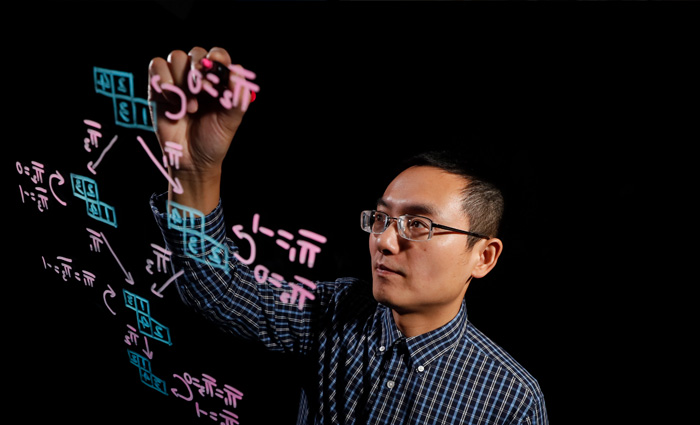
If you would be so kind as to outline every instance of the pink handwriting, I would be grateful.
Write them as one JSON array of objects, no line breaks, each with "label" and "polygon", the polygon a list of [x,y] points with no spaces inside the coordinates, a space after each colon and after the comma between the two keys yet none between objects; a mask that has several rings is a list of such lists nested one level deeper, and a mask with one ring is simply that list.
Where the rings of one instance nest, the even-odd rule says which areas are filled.
[{"label": "pink handwriting", "polygon": [[[314,232],[304,229],[299,229],[297,234],[309,240],[299,238],[295,242],[297,246],[293,246],[295,235],[291,232],[283,229],[273,230],[260,224],[260,214],[254,214],[251,229],[252,234],[260,234],[270,238],[275,238],[275,244],[288,252],[287,259],[293,263],[298,259],[300,264],[305,265],[309,268],[313,268],[316,260],[316,255],[320,253],[322,249],[315,243],[322,244],[327,243],[327,238]],[[258,264],[253,267],[254,277],[258,283],[268,283],[281,289],[288,285],[292,292],[283,292],[280,296],[280,300],[285,303],[297,303],[298,309],[303,309],[306,299],[311,300],[315,298],[311,291],[317,288],[311,280],[295,274],[295,282],[286,282],[283,276],[270,270],[262,264]],[[239,239],[247,241],[251,249],[248,258],[242,257],[238,252],[234,253],[235,257],[244,264],[251,266],[255,261],[257,253],[257,245],[252,235],[243,231],[244,225],[239,224],[232,226],[233,234]]]},{"label": "pink handwriting", "polygon": [[[51,270],[62,277],[63,281],[67,282],[71,279],[84,284],[85,287],[93,288],[97,276],[92,272],[84,269],[78,270],[74,266],[73,259],[62,256],[57,256],[55,262],[52,260],[48,260],[42,255],[42,262],[45,270]],[[103,299],[106,307],[113,315],[117,315],[109,305],[107,301],[107,297],[114,298],[116,295],[113,289],[107,284],[108,289],[103,292]]]},{"label": "pink handwriting", "polygon": [[65,184],[65,180],[58,170],[49,176],[48,188],[45,187],[44,180],[44,175],[45,171],[44,164],[34,161],[29,162],[32,165],[23,165],[20,161],[16,161],[16,169],[19,174],[28,176],[30,181],[35,185],[34,190],[26,189],[19,185],[21,201],[24,205],[25,199],[29,199],[33,202],[37,202],[37,207],[40,212],[46,211],[48,208],[49,195],[48,197],[49,190],[55,200],[61,205],[66,206],[67,204],[58,197],[54,189],[54,180],[58,186]]},{"label": "pink handwriting", "polygon": [[155,282],[151,287],[151,290],[153,294],[154,294],[160,298],[163,298],[162,292],[174,281],[183,274],[184,274],[184,270],[180,270],[180,271],[176,273],[167,280],[160,288],[156,289],[157,285]]},{"label": "pink handwriting", "polygon": [[[234,387],[228,384],[220,385],[214,377],[210,375],[202,373],[201,378],[195,377],[186,372],[181,375],[173,374],[173,377],[178,379],[181,385],[171,387],[171,392],[176,398],[180,398],[186,401],[193,401],[196,395],[203,399],[219,399],[223,401],[224,405],[230,408],[236,408],[238,401],[242,400],[243,393]],[[199,401],[195,401],[195,411],[198,417],[206,416],[213,420],[221,419],[226,421],[221,424],[238,424],[238,416],[233,412],[223,409],[219,412],[213,411],[205,411],[201,409]]]},{"label": "pink handwriting", "polygon": [[[231,72],[229,79],[234,85],[233,90],[225,89],[221,94],[213,85],[217,85],[221,82],[216,74],[208,73],[204,78],[200,70],[195,69],[191,69],[188,74],[187,79],[188,83],[187,87],[190,93],[195,95],[200,93],[203,90],[212,97],[219,100],[220,104],[227,109],[238,107],[239,97],[241,100],[241,110],[246,111],[251,101],[253,91],[257,93],[260,89],[258,85],[250,81],[256,77],[255,73],[238,65],[231,65],[228,67]],[[150,84],[157,93],[162,93],[166,90],[177,95],[180,100],[179,110],[175,112],[169,111],[164,112],[165,116],[174,121],[181,119],[187,113],[187,97],[182,89],[170,83],[162,83],[160,75],[155,75],[151,77]],[[207,85],[203,84],[204,79],[208,80],[212,85]]]},{"label": "pink handwriting", "polygon": [[128,345],[136,345],[138,344],[138,340],[140,336],[137,330],[137,329],[132,326],[127,324],[127,333],[125,336],[124,342]]},{"label": "pink handwriting", "polygon": [[[99,141],[103,134],[97,130],[101,129],[101,124],[95,121],[86,119],[83,121],[89,128],[87,129],[88,137],[84,138],[84,147],[87,152],[91,152],[91,148],[98,148]],[[89,161],[87,165],[88,170],[94,175],[97,173],[96,169],[105,155],[118,139],[118,135],[115,135],[105,149],[104,148],[96,161]]]},{"label": "pink handwriting", "polygon": [[238,418],[236,414],[226,410],[225,409],[220,412],[208,411],[210,412],[205,411],[201,409],[198,402],[195,402],[195,408],[197,417],[208,416],[211,420],[215,421],[221,420],[220,425],[239,425]]},{"label": "pink handwriting", "polygon": [[100,247],[103,242],[107,248],[108,248],[118,265],[121,269],[125,277],[125,281],[131,285],[134,285],[134,280],[130,272],[128,272],[122,264],[103,233],[87,228],[86,229],[89,234],[91,239],[91,243],[90,247],[91,251],[100,252]]},{"label": "pink handwriting", "polygon": [[163,93],[164,90],[172,92],[179,96],[180,100],[180,110],[176,113],[165,111],[164,113],[166,117],[174,121],[181,119],[186,113],[186,106],[187,100],[185,95],[183,91],[178,87],[172,84],[168,83],[160,83],[161,77],[160,75],[154,75],[150,80],[151,85],[157,93]]},{"label": "pink handwriting", "polygon": [[137,346],[139,342],[139,337],[143,336],[143,340],[145,347],[142,351],[149,360],[153,360],[153,351],[149,349],[148,340],[146,335],[140,335],[138,330],[134,327],[127,324],[127,332],[124,338],[125,343],[130,346]]},{"label": "pink handwriting", "polygon": [[107,302],[107,297],[114,298],[116,297],[116,294],[109,284],[107,286],[108,289],[103,292],[103,300],[106,306],[110,312],[114,315],[116,315],[116,312],[114,312]]},{"label": "pink handwriting", "polygon": [[169,182],[173,187],[173,191],[179,194],[183,193],[183,189],[178,178],[176,177],[173,179],[165,169],[159,162],[154,155],[150,150],[143,139],[139,136],[136,137],[138,141],[159,170]]},{"label": "pink handwriting", "polygon": [[83,121],[89,128],[87,129],[88,137],[84,138],[84,148],[87,152],[91,152],[91,148],[98,148],[99,139],[102,137],[102,133],[97,130],[101,130],[101,126],[98,122],[87,119]]},{"label": "pink handwriting", "polygon": [[182,150],[182,146],[178,143],[170,141],[165,142],[164,152],[168,154],[167,159],[165,153],[163,156],[163,162],[164,168],[169,167],[174,167],[175,169],[179,169],[179,160],[183,155]]},{"label": "pink handwriting", "polygon": [[73,279],[84,284],[85,286],[92,287],[96,276],[91,272],[86,270],[78,271],[73,269],[73,260],[70,258],[59,256],[55,257],[57,261],[52,264],[47,261],[43,255],[42,260],[45,270],[52,270],[57,274],[61,274],[63,280],[67,282],[69,279]]},{"label": "pink handwriting", "polygon": [[[158,245],[152,243],[150,246],[153,248],[153,252],[156,256],[156,262],[158,272],[166,272],[167,268],[166,263],[169,263],[172,253],[165,248]],[[153,275],[152,267],[155,262],[151,259],[147,259],[146,271],[150,274]]]},{"label": "pink handwriting", "polygon": [[[258,233],[274,239],[275,235],[280,237],[275,240],[275,244],[288,251],[288,258],[290,262],[295,262],[297,258],[297,248],[292,246],[289,242],[294,239],[294,235],[290,232],[281,228],[276,232],[271,229],[260,225],[260,214],[255,213],[253,217],[252,224],[252,234],[258,234]],[[309,268],[313,268],[315,264],[316,254],[321,253],[321,248],[313,243],[302,239],[298,239],[295,244],[299,246],[299,260],[300,264],[306,264]],[[251,264],[255,261],[256,253],[256,248],[254,239],[248,234],[242,231],[244,226],[239,224],[232,227],[233,232],[237,238],[246,240],[250,245],[250,257],[244,258],[237,253],[235,255],[238,260],[247,265]],[[303,229],[299,229],[298,234],[320,244],[326,244],[327,238],[314,232]]]}]

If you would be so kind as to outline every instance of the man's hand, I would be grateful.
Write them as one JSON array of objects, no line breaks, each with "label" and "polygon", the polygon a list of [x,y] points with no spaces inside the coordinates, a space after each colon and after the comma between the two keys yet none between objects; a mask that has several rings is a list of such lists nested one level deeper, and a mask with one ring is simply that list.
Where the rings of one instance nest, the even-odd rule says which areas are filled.
[{"label": "man's hand", "polygon": [[[167,141],[181,144],[182,150],[178,169],[169,168],[170,176],[178,179],[182,186],[182,193],[178,194],[170,187],[170,199],[208,214],[218,203],[222,163],[243,117],[243,96],[250,96],[248,89],[240,90],[236,107],[226,108],[211,93],[221,93],[226,89],[234,91],[232,81],[221,81],[221,85],[215,85],[203,76],[206,70],[202,64],[203,57],[229,67],[231,59],[227,51],[220,48],[213,48],[208,52],[200,47],[194,47],[189,53],[179,50],[171,52],[167,60],[159,57],[153,59],[149,66],[149,101],[155,102],[155,113],[151,110],[152,119],[156,126],[156,135],[163,150]],[[200,87],[199,91],[194,95],[190,87]]]}]

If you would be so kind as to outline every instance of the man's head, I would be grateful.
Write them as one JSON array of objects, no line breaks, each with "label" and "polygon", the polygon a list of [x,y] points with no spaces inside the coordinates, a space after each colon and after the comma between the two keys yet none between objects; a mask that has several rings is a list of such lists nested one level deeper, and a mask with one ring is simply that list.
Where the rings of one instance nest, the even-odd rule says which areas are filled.
[{"label": "man's head", "polygon": [[502,249],[502,243],[496,236],[503,209],[503,200],[499,190],[489,183],[477,177],[458,162],[443,154],[426,154],[415,158],[388,186],[377,204],[376,210],[396,218],[408,214],[426,217],[436,224],[488,236],[485,238],[433,227],[432,239],[415,242],[400,236],[397,222],[393,220],[382,234],[370,234],[369,246],[372,259],[373,293],[376,299],[400,313],[428,313],[443,311],[446,307],[452,310],[461,303],[471,278],[482,278],[494,267]]}]

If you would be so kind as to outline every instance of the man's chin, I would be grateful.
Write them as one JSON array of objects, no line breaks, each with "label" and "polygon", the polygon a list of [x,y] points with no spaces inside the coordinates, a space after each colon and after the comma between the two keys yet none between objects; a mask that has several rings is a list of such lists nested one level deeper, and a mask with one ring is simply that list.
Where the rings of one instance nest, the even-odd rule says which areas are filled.
[{"label": "man's chin", "polygon": [[397,303],[396,297],[391,295],[391,289],[385,283],[379,282],[375,279],[372,284],[373,296],[376,301],[381,304],[392,309],[396,309],[399,307],[399,303]]}]

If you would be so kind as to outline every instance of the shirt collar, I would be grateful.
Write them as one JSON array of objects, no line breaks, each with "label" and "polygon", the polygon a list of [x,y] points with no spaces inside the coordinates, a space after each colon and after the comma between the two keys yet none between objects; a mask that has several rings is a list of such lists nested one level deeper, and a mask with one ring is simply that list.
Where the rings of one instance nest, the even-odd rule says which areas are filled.
[{"label": "shirt collar", "polygon": [[404,337],[396,325],[391,310],[385,306],[381,316],[381,324],[382,328],[380,346],[390,349],[394,344],[405,341],[408,351],[409,367],[418,366],[426,367],[433,361],[441,356],[454,347],[465,334],[467,326],[467,314],[464,300],[458,313],[451,321],[439,328],[421,335],[409,338]]},{"label": "shirt collar", "polygon": [[389,349],[400,340],[406,339],[405,338],[396,325],[393,318],[392,309],[382,305],[381,307],[384,311],[382,312],[380,321],[381,325],[381,333],[380,346]]}]

